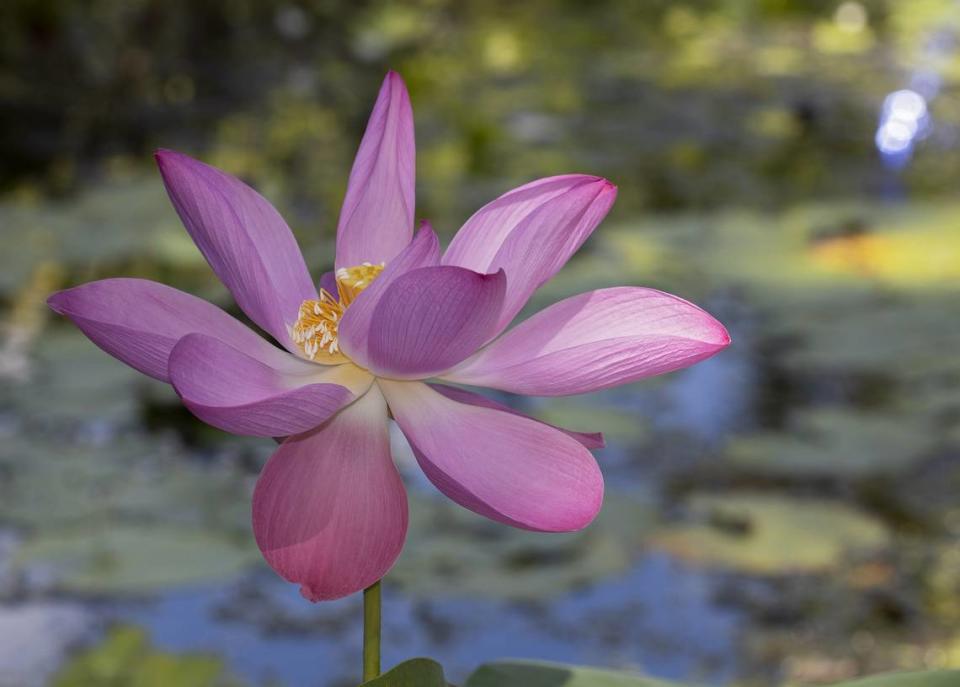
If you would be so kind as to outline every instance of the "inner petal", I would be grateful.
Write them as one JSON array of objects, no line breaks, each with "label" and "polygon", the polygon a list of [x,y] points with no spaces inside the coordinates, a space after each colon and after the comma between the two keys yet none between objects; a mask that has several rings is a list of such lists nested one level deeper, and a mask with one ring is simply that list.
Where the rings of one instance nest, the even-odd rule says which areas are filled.
[{"label": "inner petal", "polygon": [[338,364],[349,360],[340,350],[338,334],[339,324],[345,311],[361,292],[371,284],[383,270],[384,264],[363,263],[360,265],[338,269],[336,273],[337,297],[333,296],[327,290],[320,288],[319,299],[308,299],[301,304],[296,322],[290,329],[291,338],[309,360],[326,364]]}]

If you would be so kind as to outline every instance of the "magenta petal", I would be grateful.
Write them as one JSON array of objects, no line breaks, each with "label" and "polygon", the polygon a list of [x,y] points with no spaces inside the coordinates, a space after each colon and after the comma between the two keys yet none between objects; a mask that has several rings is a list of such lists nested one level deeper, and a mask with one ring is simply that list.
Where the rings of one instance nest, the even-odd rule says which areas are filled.
[{"label": "magenta petal", "polygon": [[445,376],[449,381],[495,388],[521,394],[551,396],[583,393],[607,388],[686,367],[712,356],[729,344],[730,338],[722,324],[700,308],[678,297],[652,289],[633,287],[618,287],[589,292],[563,300],[529,318]]},{"label": "magenta petal", "polygon": [[494,409],[459,403],[438,393],[423,383],[379,380],[380,385],[396,420],[409,441],[419,463],[427,476],[440,491],[459,504],[491,519],[525,529],[554,532],[579,530],[590,523],[601,508],[603,493],[603,477],[591,453],[575,439],[540,422]]},{"label": "magenta petal", "polygon": [[322,366],[309,363],[279,350],[270,359],[254,358],[217,339],[200,334],[190,334],[180,340],[171,353],[169,365],[170,380],[186,406],[198,417],[209,424],[235,434],[274,437],[298,434],[315,428],[367,390],[372,382],[372,376],[352,365]]},{"label": "magenta petal", "polygon": [[300,306],[304,300],[317,298],[317,293],[291,230],[276,210],[258,193],[234,177],[182,154],[171,151],[158,151],[156,159],[170,198],[185,227],[216,274],[231,292],[241,309],[255,322],[291,351],[298,352],[288,333],[288,326],[296,321]]},{"label": "magenta petal", "polygon": [[287,438],[268,461],[259,478],[253,496],[253,526],[256,540],[267,562],[282,577],[301,586],[301,593],[312,601],[335,599],[363,589],[382,578],[393,565],[403,546],[408,522],[407,500],[403,484],[390,456],[386,406],[376,385],[365,396],[333,417],[328,423],[311,433]]},{"label": "magenta petal", "polygon": [[[493,400],[480,394],[472,392],[462,388],[441,384],[431,383],[427,385],[435,391],[452,400],[461,403],[489,408],[540,422],[542,421],[527,415],[511,407]],[[588,449],[597,449],[605,447],[605,441],[601,432],[589,433],[572,431],[547,423],[543,423],[575,439]]]},{"label": "magenta petal", "polygon": [[502,271],[488,275],[453,266],[435,266],[413,270],[395,280],[378,304],[372,320],[369,349],[369,368],[378,375],[401,379],[413,379],[431,376],[446,370],[466,358],[492,336],[504,298],[506,279]]},{"label": "magenta petal", "polygon": [[394,72],[389,72],[383,83],[353,165],[338,225],[336,249],[336,267],[350,267],[365,262],[378,263],[391,261],[410,241],[413,233],[415,200],[415,144],[413,114],[408,93],[401,77]]},{"label": "magenta petal", "polygon": [[500,316],[497,331],[502,331],[522,308],[534,291],[556,273],[578,249],[607,214],[616,197],[616,187],[604,178],[582,175],[567,175],[539,180],[510,191],[482,208],[469,219],[457,233],[443,257],[443,264],[460,266],[487,274],[504,268],[507,276],[508,288],[503,311]]},{"label": "magenta petal", "polygon": [[101,349],[147,375],[168,382],[168,358],[177,341],[187,334],[201,332],[223,340],[251,355],[260,356],[281,352],[246,326],[211,303],[163,284],[141,279],[115,278],[91,282],[55,293],[48,300],[49,306],[58,313],[67,316]]},{"label": "magenta petal", "polygon": [[353,360],[362,365],[368,360],[368,351],[371,326],[376,308],[390,286],[400,277],[413,269],[436,265],[439,260],[439,242],[436,235],[427,224],[416,235],[413,240],[394,260],[390,261],[371,285],[362,291],[346,310],[339,326],[340,349]]}]

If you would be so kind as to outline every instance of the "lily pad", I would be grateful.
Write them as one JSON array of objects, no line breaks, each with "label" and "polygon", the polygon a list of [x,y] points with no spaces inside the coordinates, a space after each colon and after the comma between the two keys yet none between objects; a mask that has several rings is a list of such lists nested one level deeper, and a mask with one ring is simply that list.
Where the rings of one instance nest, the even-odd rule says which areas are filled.
[{"label": "lily pad", "polygon": [[545,599],[628,569],[654,520],[653,505],[609,494],[600,516],[590,527],[580,532],[564,534],[532,533],[499,525],[443,500],[412,499],[409,541],[390,576],[392,582],[403,587],[406,593],[416,596],[475,596],[514,599]]},{"label": "lily pad", "polygon": [[726,448],[727,462],[737,469],[758,474],[792,477],[857,477],[898,474],[935,446],[937,437],[928,424],[909,416],[863,412],[841,408],[818,408],[795,413],[788,432],[765,432],[734,438]]},{"label": "lily pad", "polygon": [[770,495],[752,492],[742,492],[718,495],[694,494],[687,503],[693,522],[668,526],[653,536],[651,544],[690,562],[756,574],[777,574],[821,572],[837,568],[849,557],[864,554],[874,554],[890,545],[890,534],[880,521],[848,506],[829,501]]},{"label": "lily pad", "polygon": [[5,384],[0,396],[0,403],[13,409],[27,422],[43,426],[64,423],[86,421],[115,424],[130,424],[137,416],[136,391],[139,385],[152,383],[139,373],[104,353],[77,331],[65,328],[57,328],[43,334],[33,346],[32,352],[35,359],[30,379],[21,383]]},{"label": "lily pad", "polygon": [[249,529],[249,498],[243,476],[226,467],[208,466],[189,461],[176,444],[153,437],[129,435],[106,442],[67,441],[54,436],[29,434],[25,436],[15,435],[0,444],[0,469],[6,470],[10,477],[0,483],[0,516],[6,521],[38,533],[80,526],[107,527],[133,519],[178,524],[195,528],[210,528],[245,536]]},{"label": "lily pad", "polygon": [[111,687],[175,685],[179,687],[237,687],[241,684],[228,675],[221,660],[214,657],[194,654],[178,655],[159,652],[151,647],[143,630],[132,627],[118,627],[99,645],[75,658],[60,673],[53,683],[54,687],[87,687],[92,684],[101,687]]},{"label": "lily pad", "polygon": [[434,661],[426,658],[415,658],[402,663],[377,678],[363,683],[363,687],[447,687],[442,667]]},{"label": "lily pad", "polygon": [[23,546],[17,556],[20,564],[49,566],[57,572],[57,587],[68,591],[93,594],[140,594],[173,586],[227,578],[240,572],[260,559],[251,541],[232,541],[214,533],[161,525],[118,525],[112,522],[108,527],[41,535]]},{"label": "lily pad", "polygon": [[679,683],[670,682],[623,673],[605,670],[545,662],[527,661],[499,661],[481,666],[468,678],[465,687],[682,687]]}]

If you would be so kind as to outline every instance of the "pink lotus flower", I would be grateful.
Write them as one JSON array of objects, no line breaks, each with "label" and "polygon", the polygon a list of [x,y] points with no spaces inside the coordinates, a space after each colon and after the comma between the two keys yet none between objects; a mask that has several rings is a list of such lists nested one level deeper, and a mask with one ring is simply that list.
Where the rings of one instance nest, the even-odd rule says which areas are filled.
[{"label": "pink lotus flower", "polygon": [[391,72],[384,81],[353,167],[337,230],[336,269],[314,284],[289,227],[267,200],[232,176],[176,152],[161,151],[155,156],[172,203],[202,253],[247,316],[287,350],[282,350],[212,304],[162,284],[138,279],[105,279],[62,291],[49,298],[50,307],[71,319],[98,347],[147,375],[171,383],[188,408],[205,422],[232,433],[286,438],[264,467],[253,496],[253,528],[266,561],[311,600],[336,599],[366,587],[383,577],[402,550],[408,521],[406,492],[389,453],[388,420],[391,414],[409,441],[422,469],[440,491],[469,510],[515,527],[550,532],[578,530],[592,521],[601,506],[604,481],[589,449],[603,446],[602,436],[554,428],[450,383],[482,386],[522,394],[555,396],[595,391],[689,366],[718,352],[730,342],[725,328],[705,311],[675,296],[638,286],[601,289],[562,300],[502,334],[533,293],[562,267],[609,211],[617,191],[609,181],[595,176],[569,175],[540,179],[507,193],[474,213],[442,255],[435,233],[426,224],[414,235],[414,131],[410,99],[400,76]]}]

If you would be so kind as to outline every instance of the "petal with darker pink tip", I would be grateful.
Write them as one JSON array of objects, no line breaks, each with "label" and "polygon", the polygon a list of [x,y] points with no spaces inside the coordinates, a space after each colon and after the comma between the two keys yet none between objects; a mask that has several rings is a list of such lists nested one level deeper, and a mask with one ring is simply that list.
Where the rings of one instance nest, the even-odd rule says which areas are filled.
[{"label": "petal with darker pink tip", "polygon": [[529,318],[447,374],[444,378],[459,383],[489,387],[520,394],[552,396],[576,394],[599,390],[683,368],[710,357],[729,345],[730,339],[724,326],[702,309],[678,297],[653,289],[634,287],[618,287],[589,292],[563,300]]},{"label": "petal with darker pink tip", "polygon": [[203,421],[230,433],[270,437],[298,434],[315,428],[366,391],[372,382],[372,376],[353,365],[321,366],[309,363],[279,350],[268,359],[252,357],[224,342],[202,334],[190,334],[180,340],[170,354],[169,373],[171,382],[187,408]]},{"label": "petal with darker pink tip", "polygon": [[360,293],[345,311],[338,330],[341,350],[354,360],[360,362],[368,360],[368,351],[371,327],[377,306],[391,285],[400,277],[413,269],[436,265],[439,260],[439,240],[429,225],[425,224],[415,236],[413,240],[394,260],[390,261],[372,283]]},{"label": "petal with darker pink tip", "polygon": [[523,307],[535,290],[552,277],[580,247],[606,215],[616,198],[616,187],[606,179],[585,175],[566,175],[538,180],[508,192],[482,208],[469,219],[457,233],[443,257],[443,264],[460,266],[487,274],[503,268],[507,276],[507,293],[503,310],[499,318],[497,332],[502,331]]},{"label": "petal with darker pink tip", "polygon": [[336,267],[348,267],[367,262],[375,263],[388,262],[400,253],[410,241],[413,233],[415,200],[415,140],[412,108],[405,85],[399,74],[390,71],[384,80],[354,162],[338,224],[336,248]]},{"label": "petal with darker pink tip", "polygon": [[503,271],[487,275],[452,266],[434,266],[413,270],[396,279],[387,289],[375,310],[370,331],[368,358],[358,362],[378,375],[401,379],[414,379],[427,377],[443,372],[467,357],[492,335],[503,303],[506,281]]},{"label": "petal with darker pink tip", "polygon": [[408,520],[406,492],[390,454],[386,407],[377,386],[314,432],[287,438],[268,461],[259,478],[253,496],[253,527],[256,540],[268,564],[282,577],[301,586],[301,593],[311,601],[336,599],[365,588],[383,577],[394,563],[403,546]]},{"label": "petal with darker pink tip", "polygon": [[[544,422],[527,415],[507,405],[500,403],[481,394],[475,393],[462,388],[429,382],[428,386],[435,391],[452,400],[461,403],[488,408],[523,417],[539,422]],[[573,431],[547,423],[543,423],[577,440],[588,449],[597,449],[605,447],[605,441],[601,432],[590,433]]]},{"label": "petal with darker pink tip", "polygon": [[231,292],[240,308],[254,321],[290,351],[299,354],[286,328],[296,320],[302,301],[317,298],[317,293],[291,230],[270,203],[254,190],[234,177],[180,153],[162,150],[155,157],[171,201],[190,235],[216,274]]},{"label": "petal with darker pink tip", "polygon": [[230,343],[234,347],[254,356],[286,355],[242,323],[211,303],[163,284],[141,279],[115,278],[91,282],[55,293],[47,301],[55,312],[67,316],[100,348],[143,373],[162,381],[168,381],[168,358],[178,340],[187,334],[201,332]]},{"label": "petal with darker pink tip", "polygon": [[601,508],[603,493],[603,477],[591,453],[575,439],[540,422],[494,409],[460,403],[436,392],[423,383],[378,380],[392,413],[409,442],[425,474],[441,492],[464,507],[494,520],[525,529],[554,532],[579,530],[590,523]]}]

